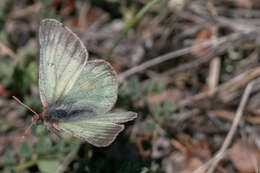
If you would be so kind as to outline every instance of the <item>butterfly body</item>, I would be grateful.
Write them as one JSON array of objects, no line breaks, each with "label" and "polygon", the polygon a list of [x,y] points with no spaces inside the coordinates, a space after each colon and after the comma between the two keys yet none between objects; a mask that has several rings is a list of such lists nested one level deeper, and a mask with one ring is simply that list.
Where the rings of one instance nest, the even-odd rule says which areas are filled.
[{"label": "butterfly body", "polygon": [[41,22],[39,31],[40,53],[39,87],[41,100],[44,108],[43,112],[40,116],[47,128],[59,135],[68,134],[88,142],[96,146],[107,146],[111,144],[119,133],[125,128],[122,123],[130,121],[136,118],[137,114],[133,112],[127,112],[109,113],[116,102],[117,98],[118,85],[115,72],[109,63],[103,60],[96,60],[88,61],[88,54],[84,45],[76,35],[68,28],[56,20],[52,19],[46,19]]},{"label": "butterfly body", "polygon": [[64,111],[66,110],[61,109],[53,110],[47,110],[49,109],[46,110],[42,112],[44,113],[40,114],[42,120],[49,122],[55,122],[64,121],[62,120],[68,119],[69,115],[68,112]]}]

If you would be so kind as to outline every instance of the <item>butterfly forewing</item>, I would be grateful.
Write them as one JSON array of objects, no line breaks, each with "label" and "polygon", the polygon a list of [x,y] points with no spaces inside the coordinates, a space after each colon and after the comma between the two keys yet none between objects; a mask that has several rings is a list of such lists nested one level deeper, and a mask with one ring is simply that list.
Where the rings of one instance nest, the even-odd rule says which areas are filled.
[{"label": "butterfly forewing", "polygon": [[88,61],[81,72],[80,76],[76,81],[73,87],[67,94],[64,100],[64,103],[72,105],[72,110],[88,110],[100,114],[108,112],[112,107],[116,101],[117,97],[118,84],[116,78],[115,72],[114,71],[109,64],[104,61],[100,60],[94,61]]},{"label": "butterfly forewing", "polygon": [[72,87],[79,76],[81,71],[85,65],[88,57],[87,51],[82,43],[77,36],[66,27],[59,22],[55,20],[51,19],[46,19],[41,22],[39,31],[40,53],[40,61],[39,82],[40,94],[42,102],[45,106],[56,101],[60,98],[64,96]]}]

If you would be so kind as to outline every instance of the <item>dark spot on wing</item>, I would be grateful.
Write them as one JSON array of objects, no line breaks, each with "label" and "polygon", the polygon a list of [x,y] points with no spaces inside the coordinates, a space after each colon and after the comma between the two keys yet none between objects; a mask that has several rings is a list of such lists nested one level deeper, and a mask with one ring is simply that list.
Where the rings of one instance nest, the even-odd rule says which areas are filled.
[{"label": "dark spot on wing", "polygon": [[67,118],[68,117],[68,113],[64,110],[62,109],[56,109],[58,110],[54,110],[51,115],[56,118],[59,119]]}]

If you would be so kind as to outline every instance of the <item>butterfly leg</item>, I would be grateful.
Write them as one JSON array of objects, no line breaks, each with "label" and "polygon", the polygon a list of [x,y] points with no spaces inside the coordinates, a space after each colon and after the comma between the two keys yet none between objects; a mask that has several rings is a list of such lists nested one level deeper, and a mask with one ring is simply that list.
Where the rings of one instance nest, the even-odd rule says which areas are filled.
[{"label": "butterfly leg", "polygon": [[52,123],[52,128],[50,128],[50,131],[54,133],[59,137],[61,137],[61,129],[57,127],[57,124],[56,123]]},{"label": "butterfly leg", "polygon": [[37,114],[36,113],[34,117],[33,115],[32,122],[29,127],[27,127],[24,133],[23,138],[27,136],[29,134],[30,130],[34,124],[38,123],[37,122],[40,118],[41,117]]}]

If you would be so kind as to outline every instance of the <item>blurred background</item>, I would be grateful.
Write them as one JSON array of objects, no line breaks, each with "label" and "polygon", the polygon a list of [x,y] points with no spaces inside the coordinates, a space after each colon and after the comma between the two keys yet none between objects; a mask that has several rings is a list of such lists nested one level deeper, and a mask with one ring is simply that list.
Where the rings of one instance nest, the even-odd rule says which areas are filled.
[{"label": "blurred background", "polygon": [[[0,172],[7,173],[131,173],[204,173],[208,172],[231,173],[251,173],[258,172],[260,157],[260,79],[259,53],[260,41],[260,0],[93,0],[0,0]],[[74,138],[60,138],[48,132],[40,121],[33,127],[29,136],[23,141],[19,139],[31,122],[32,113],[14,101],[11,97],[14,95],[38,112],[42,111],[38,88],[38,69],[39,55],[38,34],[39,22],[45,18],[54,18],[62,22],[76,33],[87,47],[91,59],[104,59],[110,62],[118,74],[120,84],[118,101],[113,110],[129,110],[137,112],[139,116],[136,120],[125,124],[127,129],[122,132],[111,146],[104,148],[98,148]],[[243,95],[243,104],[240,104]]]}]

